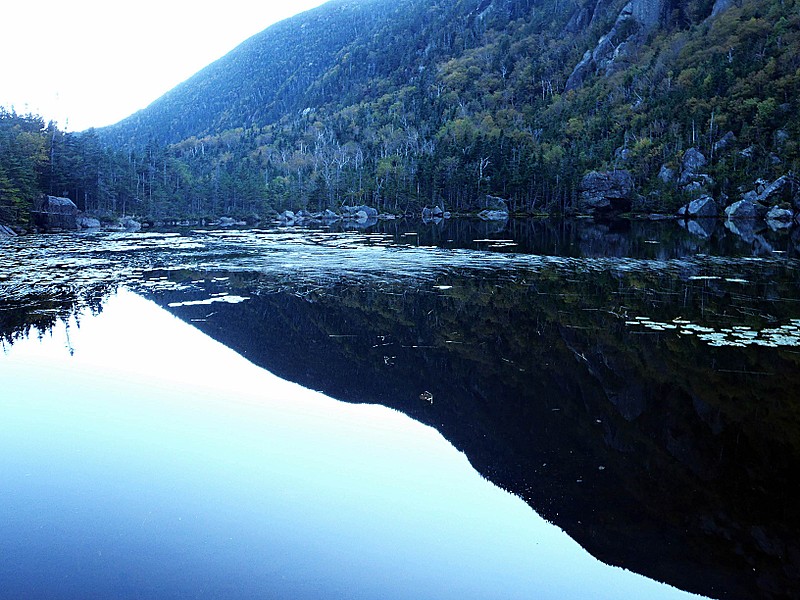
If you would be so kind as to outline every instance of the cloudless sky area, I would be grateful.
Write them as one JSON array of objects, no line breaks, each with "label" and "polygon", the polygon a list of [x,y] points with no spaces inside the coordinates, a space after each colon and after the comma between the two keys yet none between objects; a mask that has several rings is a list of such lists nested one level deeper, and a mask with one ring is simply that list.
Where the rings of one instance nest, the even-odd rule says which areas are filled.
[{"label": "cloudless sky area", "polygon": [[322,4],[326,0],[226,0],[222,2],[199,3],[194,0],[143,0],[122,3],[105,0],[34,0],[23,2],[14,0],[3,5],[0,26],[0,105],[22,114],[33,113],[58,122],[60,129],[76,131],[113,124],[141,109],[248,38],[278,21]]}]

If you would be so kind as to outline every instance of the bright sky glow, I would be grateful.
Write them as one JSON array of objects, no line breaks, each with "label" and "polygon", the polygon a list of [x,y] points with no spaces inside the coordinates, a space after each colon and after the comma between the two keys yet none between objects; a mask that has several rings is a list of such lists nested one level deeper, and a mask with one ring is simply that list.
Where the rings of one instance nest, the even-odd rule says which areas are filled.
[{"label": "bright sky glow", "polygon": [[193,0],[141,0],[121,3],[104,0],[33,0],[26,2],[14,0],[3,6],[0,27],[0,105],[24,114],[33,113],[57,122],[62,129],[76,131],[113,124],[148,105],[167,91],[231,50],[246,39],[278,21],[322,4],[324,0],[261,1],[227,0],[223,3],[199,3]]}]

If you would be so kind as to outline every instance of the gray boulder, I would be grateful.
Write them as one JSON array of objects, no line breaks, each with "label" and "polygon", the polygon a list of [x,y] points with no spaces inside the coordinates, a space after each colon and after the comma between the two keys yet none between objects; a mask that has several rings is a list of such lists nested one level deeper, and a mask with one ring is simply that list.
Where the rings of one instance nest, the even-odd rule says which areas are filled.
[{"label": "gray boulder", "polygon": [[762,207],[759,206],[749,198],[746,197],[739,201],[733,203],[725,209],[725,213],[728,220],[750,220],[758,218],[764,212]]},{"label": "gray boulder", "polygon": [[635,195],[633,178],[627,170],[617,170],[608,172],[594,171],[589,173],[583,177],[579,188],[578,209],[581,212],[625,212],[631,209],[633,199]]},{"label": "gray boulder", "polygon": [[735,135],[732,131],[728,131],[727,133],[714,144],[713,149],[715,153],[722,151],[729,147],[737,139]]},{"label": "gray boulder", "polygon": [[477,214],[480,219],[490,221],[496,221],[507,220],[510,214],[507,212],[496,210],[484,210]]},{"label": "gray boulder", "polygon": [[101,223],[98,219],[85,216],[81,216],[77,218],[77,224],[78,228],[83,229],[95,229],[100,227]]},{"label": "gray boulder", "polygon": [[359,219],[358,213],[364,213],[367,218],[377,218],[379,212],[375,208],[364,205],[358,206],[342,206],[342,215],[344,218]]},{"label": "gray boulder", "polygon": [[684,178],[682,178],[684,192],[695,192],[710,188],[714,183],[713,179],[708,174],[700,173],[696,173],[694,174],[689,174]]},{"label": "gray boulder", "polygon": [[788,175],[784,175],[772,182],[765,185],[763,189],[758,195],[757,201],[767,206],[771,206],[785,202],[794,201],[796,204],[800,196],[800,183],[792,176]]},{"label": "gray boulder", "polygon": [[707,163],[707,159],[700,151],[695,148],[689,148],[683,155],[681,163],[681,170],[680,183],[688,183],[692,181],[693,177],[700,173],[700,170],[704,168]]},{"label": "gray boulder", "polygon": [[793,216],[793,212],[789,210],[774,206],[767,213],[765,217],[767,224],[774,230],[791,227]]},{"label": "gray boulder", "polygon": [[433,209],[427,206],[422,209],[422,220],[427,221],[434,219],[440,219],[444,217],[444,212],[442,208],[438,206],[434,206]]},{"label": "gray boulder", "polygon": [[678,215],[687,218],[715,218],[719,216],[719,207],[714,199],[708,195],[703,195],[678,210]]},{"label": "gray boulder", "polygon": [[35,203],[31,212],[36,226],[46,231],[59,230],[78,230],[78,225],[77,221],[78,215],[78,208],[69,198],[50,196],[41,196]]},{"label": "gray boulder", "polygon": [[286,210],[278,215],[278,220],[283,223],[290,223],[295,221],[296,217],[295,213],[290,210]]},{"label": "gray boulder", "polygon": [[483,209],[493,211],[509,212],[507,201],[503,198],[487,194],[480,204],[480,208]]},{"label": "gray boulder", "polygon": [[127,231],[139,231],[142,227],[141,222],[137,221],[130,217],[123,217],[119,222],[122,228]]},{"label": "gray boulder", "polygon": [[16,232],[12,229],[0,223],[0,237],[13,237],[17,236]]},{"label": "gray boulder", "polygon": [[670,168],[665,165],[662,165],[658,174],[660,180],[665,183],[669,183],[675,180],[675,170]]}]

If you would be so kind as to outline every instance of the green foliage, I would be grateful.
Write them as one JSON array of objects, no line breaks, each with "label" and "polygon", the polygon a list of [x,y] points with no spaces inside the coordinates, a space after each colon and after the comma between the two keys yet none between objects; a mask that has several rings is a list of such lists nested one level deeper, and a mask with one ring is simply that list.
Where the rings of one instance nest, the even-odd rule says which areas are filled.
[{"label": "green foliage", "polygon": [[26,222],[31,206],[39,193],[46,175],[47,159],[47,148],[46,139],[43,133],[44,123],[39,117],[18,115],[0,108],[0,221],[13,224]]}]

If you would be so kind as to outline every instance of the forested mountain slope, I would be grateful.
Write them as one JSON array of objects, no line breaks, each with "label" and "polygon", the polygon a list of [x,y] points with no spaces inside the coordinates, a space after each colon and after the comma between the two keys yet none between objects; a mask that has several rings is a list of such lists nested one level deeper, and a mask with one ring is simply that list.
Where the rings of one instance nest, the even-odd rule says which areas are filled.
[{"label": "forested mountain slope", "polygon": [[[591,170],[627,170],[635,187],[633,211],[670,211],[704,193],[731,202],[753,188],[759,178],[769,181],[798,170],[800,125],[800,1],[792,0],[334,0],[326,5],[270,27],[131,117],[112,127],[84,134],[93,149],[100,140],[116,157],[73,186],[69,167],[52,169],[65,177],[53,187],[68,190],[82,208],[127,210],[151,217],[265,213],[286,208],[320,210],[348,203],[367,203],[383,210],[405,211],[436,203],[449,210],[470,210],[486,194],[504,197],[514,211],[577,211],[581,178]],[[51,136],[54,162],[69,159],[67,136]],[[692,148],[703,157],[686,166],[686,151]],[[79,133],[70,143],[80,153]]]}]

